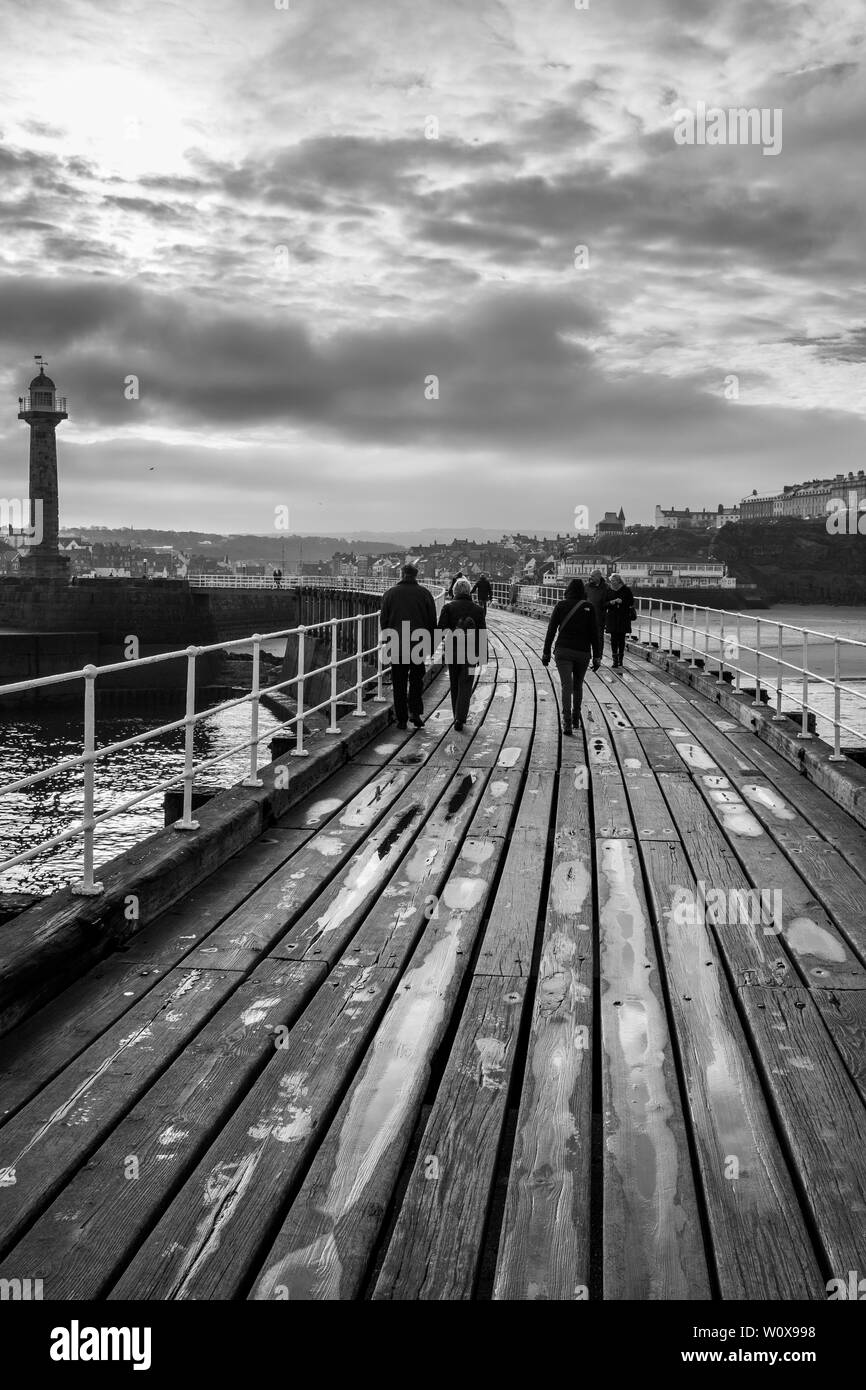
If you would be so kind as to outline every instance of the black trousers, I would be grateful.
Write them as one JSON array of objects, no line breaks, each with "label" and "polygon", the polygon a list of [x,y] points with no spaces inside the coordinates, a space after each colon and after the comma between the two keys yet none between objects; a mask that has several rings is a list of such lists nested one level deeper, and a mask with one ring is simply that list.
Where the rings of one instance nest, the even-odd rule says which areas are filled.
[{"label": "black trousers", "polygon": [[624,655],[626,636],[625,630],[621,632],[611,632],[610,637],[612,660],[618,663],[623,661]]},{"label": "black trousers", "polygon": [[467,664],[454,663],[448,665],[452,709],[455,722],[460,723],[465,723],[467,719],[475,668]]},{"label": "black trousers", "polygon": [[391,671],[394,709],[397,723],[406,723],[410,715],[419,717],[423,715],[423,707],[422,692],[425,669],[424,663],[419,661],[408,664],[392,664]]},{"label": "black trousers", "polygon": [[591,658],[590,653],[564,648],[559,648],[554,650],[554,658],[561,681],[563,720],[564,724],[576,724],[580,717],[583,683]]}]

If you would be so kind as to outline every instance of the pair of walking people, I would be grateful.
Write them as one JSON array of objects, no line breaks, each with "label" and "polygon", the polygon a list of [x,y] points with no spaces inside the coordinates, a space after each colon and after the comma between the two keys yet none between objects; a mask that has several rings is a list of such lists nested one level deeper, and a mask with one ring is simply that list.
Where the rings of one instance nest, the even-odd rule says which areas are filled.
[{"label": "pair of walking people", "polygon": [[[423,727],[423,684],[426,665],[423,652],[425,644],[431,655],[437,632],[435,603],[429,590],[419,584],[417,568],[406,564],[403,568],[400,581],[384,594],[380,614],[380,630],[393,638],[392,651],[396,650],[401,660],[391,660],[392,691],[397,728],[407,729],[409,719],[416,728]],[[461,732],[467,719],[476,666],[486,658],[486,620],[484,611],[471,597],[472,586],[467,578],[458,577],[453,582],[453,597],[442,609],[437,626],[444,636],[443,655],[448,668],[454,729]]]},{"label": "pair of walking people", "polygon": [[563,731],[568,736],[580,724],[583,684],[587,669],[598,670],[603,654],[603,633],[606,627],[611,637],[612,666],[622,668],[626,635],[631,631],[633,608],[632,592],[615,573],[607,584],[598,569],[591,574],[588,592],[580,578],[572,580],[563,599],[556,604],[550,618],[541,661],[547,667],[553,654],[562,685]]}]

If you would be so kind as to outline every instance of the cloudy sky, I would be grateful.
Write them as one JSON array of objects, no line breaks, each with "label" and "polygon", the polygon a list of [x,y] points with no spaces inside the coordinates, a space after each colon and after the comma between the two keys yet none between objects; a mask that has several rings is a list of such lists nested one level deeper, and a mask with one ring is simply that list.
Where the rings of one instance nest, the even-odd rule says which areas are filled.
[{"label": "cloudy sky", "polygon": [[[581,10],[570,0],[435,0],[195,0],[173,3],[5,0],[0,16],[5,88],[0,145],[0,380],[8,407],[0,420],[0,492],[14,497],[26,489],[27,428],[14,418],[38,351],[69,401],[70,420],[60,428],[61,504],[64,521],[268,532],[281,505],[299,531],[473,526],[572,529],[575,506],[649,520],[654,505],[714,505],[794,480],[863,467],[866,456],[866,359],[864,10],[860,0],[818,6],[769,0],[592,0]],[[679,145],[674,138],[677,111],[701,103],[782,110],[782,152],[767,157],[759,145]]]}]

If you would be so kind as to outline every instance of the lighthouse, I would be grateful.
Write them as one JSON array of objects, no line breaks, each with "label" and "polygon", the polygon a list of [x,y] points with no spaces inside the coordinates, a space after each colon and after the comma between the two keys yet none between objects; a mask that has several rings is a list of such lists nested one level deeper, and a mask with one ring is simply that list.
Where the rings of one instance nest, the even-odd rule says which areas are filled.
[{"label": "lighthouse", "polygon": [[29,576],[61,579],[65,578],[69,561],[67,556],[61,555],[58,545],[59,517],[56,430],[57,425],[67,418],[66,398],[57,396],[55,383],[45,372],[45,363],[38,356],[39,373],[30,383],[28,394],[19,398],[19,420],[24,420],[30,428],[29,483],[30,519],[34,540],[20,560],[21,571]]}]

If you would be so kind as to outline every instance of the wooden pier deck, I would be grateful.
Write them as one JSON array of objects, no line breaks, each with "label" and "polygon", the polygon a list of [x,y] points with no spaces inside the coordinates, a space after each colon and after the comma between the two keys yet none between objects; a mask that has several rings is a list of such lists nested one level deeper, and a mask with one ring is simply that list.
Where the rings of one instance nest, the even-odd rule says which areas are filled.
[{"label": "wooden pier deck", "polygon": [[[719,707],[637,657],[588,679],[583,733],[561,739],[556,676],[540,666],[541,623],[500,613],[492,617],[493,657],[476,685],[467,731],[453,733],[444,675],[428,691],[423,732],[389,730],[187,898],[0,1042],[0,1278],[43,1278],[45,1299],[827,1299],[827,1280],[866,1270],[866,831],[749,730],[721,717]],[[762,890],[778,921],[731,921],[733,905]]]}]

